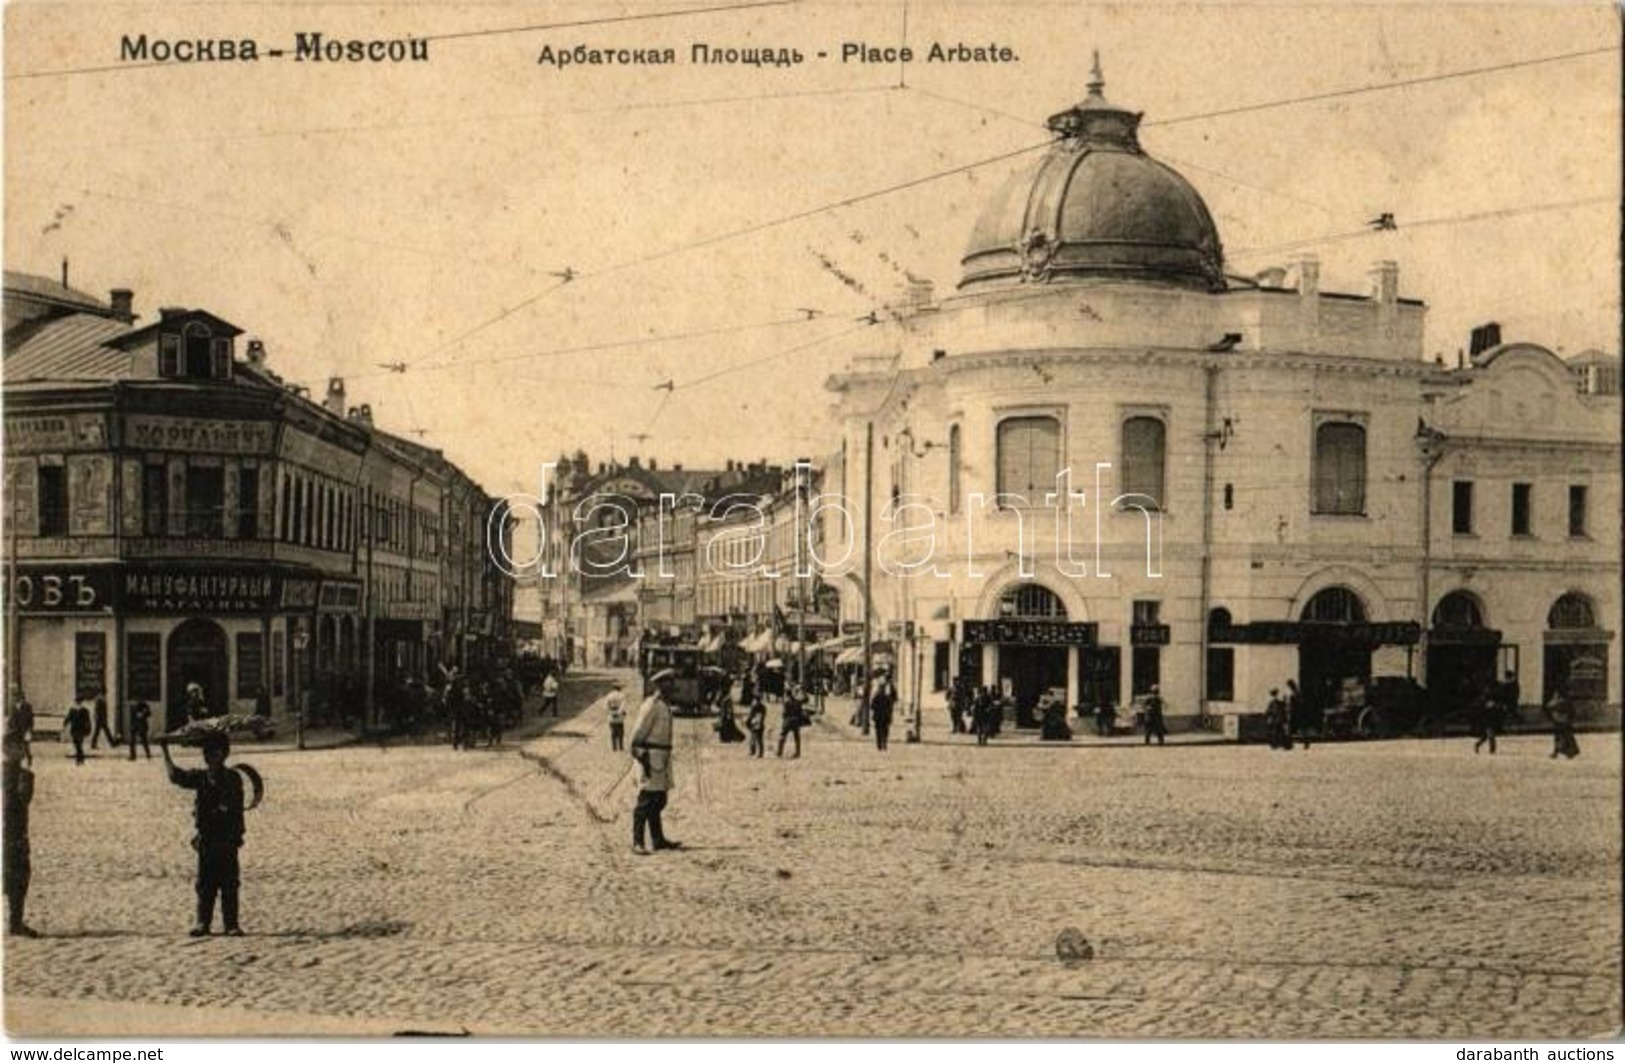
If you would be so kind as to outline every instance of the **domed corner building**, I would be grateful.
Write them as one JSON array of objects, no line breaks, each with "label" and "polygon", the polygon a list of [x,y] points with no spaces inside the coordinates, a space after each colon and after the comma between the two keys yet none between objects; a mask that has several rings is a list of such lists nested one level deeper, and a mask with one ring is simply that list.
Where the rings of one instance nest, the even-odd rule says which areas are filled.
[{"label": "domed corner building", "polygon": [[1234,735],[1290,678],[1313,706],[1346,707],[1384,677],[1413,678],[1449,706],[1514,677],[1525,714],[1559,688],[1599,713],[1616,712],[1619,701],[1619,397],[1576,386],[1576,373],[1547,349],[1496,342],[1453,369],[1424,358],[1424,303],[1400,296],[1397,265],[1377,262],[1364,294],[1323,291],[1313,256],[1247,280],[1226,273],[1220,232],[1196,188],[1140,147],[1138,114],[1107,102],[1097,60],[1086,100],[1050,118],[1053,143],[990,198],[971,233],[956,294],[936,301],[923,283],[831,380],[843,442],[826,480],[847,499],[851,522],[826,528],[827,556],[848,559],[826,579],[843,585],[843,621],[861,621],[864,580],[872,582],[875,638],[890,641],[904,684],[918,683],[926,728],[946,727],[945,693],[955,678],[1008,690],[1024,723],[1041,694],[1063,692],[1069,706],[1128,705],[1158,685],[1175,729],[1205,706]]}]

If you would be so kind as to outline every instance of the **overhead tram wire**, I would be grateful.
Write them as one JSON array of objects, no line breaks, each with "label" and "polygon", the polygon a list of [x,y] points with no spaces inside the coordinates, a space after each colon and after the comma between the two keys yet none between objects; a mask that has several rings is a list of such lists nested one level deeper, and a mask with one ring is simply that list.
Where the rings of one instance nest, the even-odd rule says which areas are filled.
[{"label": "overhead tram wire", "polygon": [[[755,2],[607,17],[523,26],[427,35],[410,39],[428,42],[457,40],[548,31],[553,30],[638,22],[796,5],[803,0],[755,0]],[[7,81],[169,67],[183,67],[191,64],[168,62],[122,64],[5,74],[3,80]]]},{"label": "overhead tram wire", "polygon": [[[675,333],[528,352],[523,354],[461,360],[451,360],[409,367],[413,370],[421,372],[508,363],[626,348],[633,348],[685,341],[737,332],[807,324],[823,318],[795,317],[734,324],[682,333]],[[357,378],[388,376],[389,371],[358,374]]]},{"label": "overhead tram wire", "polygon": [[1395,229],[1381,229],[1370,227],[1295,240],[1267,246],[1227,249],[1226,255],[1254,255],[1267,254],[1304,247],[1334,243],[1391,232],[1404,233],[1416,230],[1571,209],[1584,206],[1617,203],[1617,196],[1600,195],[1553,203],[1535,204],[1459,215],[1428,218],[1412,221],[1399,220]]},{"label": "overhead tram wire", "polygon": [[[1050,141],[1041,142],[892,185],[772,219],[705,237],[643,256],[612,264],[601,269],[573,274],[573,280],[594,279],[670,258],[696,250],[786,225],[986,166],[1006,161],[1048,147]],[[552,294],[565,285],[560,283],[547,289],[460,334],[457,338],[429,352],[433,356],[477,334]]]}]

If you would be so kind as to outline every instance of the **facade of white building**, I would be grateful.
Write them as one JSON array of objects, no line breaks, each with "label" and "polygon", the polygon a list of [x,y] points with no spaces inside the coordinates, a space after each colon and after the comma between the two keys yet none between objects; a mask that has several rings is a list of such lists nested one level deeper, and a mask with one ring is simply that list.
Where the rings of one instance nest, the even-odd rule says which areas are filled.
[{"label": "facade of white building", "polygon": [[[854,517],[850,561],[823,578],[842,586],[844,619],[861,619],[866,535],[875,627],[911,634],[903,677],[921,676],[915,695],[930,706],[951,677],[1007,688],[1021,706],[1058,687],[1072,704],[1124,703],[1158,685],[1173,714],[1259,712],[1271,690],[1294,678],[1310,699],[1330,704],[1348,679],[1409,674],[1435,692],[1480,687],[1512,670],[1527,704],[1561,684],[1592,700],[1619,703],[1620,648],[1608,620],[1619,612],[1619,397],[1578,392],[1564,362],[1536,346],[1503,344],[1450,372],[1423,357],[1424,304],[1400,296],[1398,267],[1378,262],[1365,294],[1323,292],[1314,258],[1264,282],[1227,276],[1217,227],[1192,185],[1138,147],[1138,115],[1106,102],[1098,76],[1084,102],[1049,119],[1056,142],[992,198],[972,233],[956,295],[907,307],[832,379],[845,456],[834,473]],[[1464,531],[1452,506],[1473,509]]]}]

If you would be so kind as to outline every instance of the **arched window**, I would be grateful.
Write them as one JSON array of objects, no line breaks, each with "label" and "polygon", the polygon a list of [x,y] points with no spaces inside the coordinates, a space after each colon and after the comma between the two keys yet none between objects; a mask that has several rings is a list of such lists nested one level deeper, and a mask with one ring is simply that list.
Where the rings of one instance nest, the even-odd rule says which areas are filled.
[{"label": "arched window", "polygon": [[1484,627],[1482,613],[1478,604],[1471,595],[1458,591],[1445,596],[1435,608],[1432,617],[1432,625],[1436,628],[1479,629]]},{"label": "arched window", "polygon": [[1144,496],[1155,500],[1157,509],[1163,508],[1165,503],[1165,479],[1166,427],[1161,419],[1148,416],[1134,416],[1124,421],[1122,427],[1122,481],[1124,493]]},{"label": "arched window", "polygon": [[956,513],[960,511],[961,489],[961,430],[959,424],[950,426],[948,438],[948,505],[950,513]]},{"label": "arched window", "polygon": [[1345,587],[1337,586],[1324,589],[1313,596],[1304,608],[1301,619],[1305,621],[1333,623],[1357,623],[1366,621],[1367,617],[1363,603],[1354,592]]},{"label": "arched window", "polygon": [[1004,592],[999,603],[999,617],[1050,619],[1064,619],[1068,616],[1065,605],[1056,594],[1044,586],[1034,583],[1021,583]]},{"label": "arched window", "polygon": [[1232,615],[1228,608],[1218,607],[1210,610],[1208,621],[1208,630],[1210,639],[1217,634],[1230,631],[1234,627]]},{"label": "arched window", "polygon": [[1312,512],[1318,514],[1345,515],[1364,515],[1366,478],[1366,433],[1363,425],[1347,422],[1327,422],[1318,426],[1315,433],[1313,468]]},{"label": "arched window", "polygon": [[1001,494],[1017,495],[1029,505],[1041,505],[1045,495],[1054,491],[1061,461],[1060,422],[1053,416],[1025,416],[1009,418],[999,423],[997,437],[997,491]]},{"label": "arched window", "polygon": [[1592,603],[1585,595],[1571,592],[1564,595],[1556,601],[1549,612],[1547,626],[1551,629],[1584,629],[1596,627],[1595,613]]}]

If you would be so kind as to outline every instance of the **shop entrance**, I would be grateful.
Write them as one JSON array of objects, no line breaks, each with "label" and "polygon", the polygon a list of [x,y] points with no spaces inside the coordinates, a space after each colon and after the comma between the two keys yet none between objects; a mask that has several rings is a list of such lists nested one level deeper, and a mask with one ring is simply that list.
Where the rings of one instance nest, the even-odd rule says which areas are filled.
[{"label": "shop entrance", "polygon": [[1040,696],[1050,688],[1067,689],[1067,648],[1060,647],[1001,645],[998,652],[1000,681],[1009,685],[1014,702],[1017,727],[1037,727],[1038,723],[1034,710]]},{"label": "shop entrance", "polygon": [[181,623],[169,634],[167,656],[167,679],[166,730],[174,730],[186,722],[186,690],[191,683],[202,688],[204,701],[211,715],[221,715],[227,711],[229,655],[226,636],[220,625],[208,620],[196,618]]},{"label": "shop entrance", "polygon": [[1427,650],[1427,685],[1440,706],[1455,712],[1467,712],[1479,703],[1501,678],[1497,673],[1500,645],[1500,632],[1486,629],[1479,605],[1470,594],[1458,591],[1445,596],[1433,612]]},{"label": "shop entrance", "polygon": [[1607,652],[1612,633],[1597,626],[1595,609],[1590,599],[1582,594],[1571,592],[1558,599],[1549,612],[1545,631],[1543,704],[1556,694],[1581,704],[1606,702],[1608,685]]},{"label": "shop entrance", "polygon": [[1372,646],[1367,639],[1350,637],[1353,625],[1366,623],[1367,615],[1362,599],[1346,587],[1336,586],[1320,591],[1309,600],[1302,613],[1303,633],[1299,642],[1299,688],[1304,704],[1311,713],[1319,714],[1340,704],[1346,684],[1357,682],[1368,686],[1371,673]]}]

